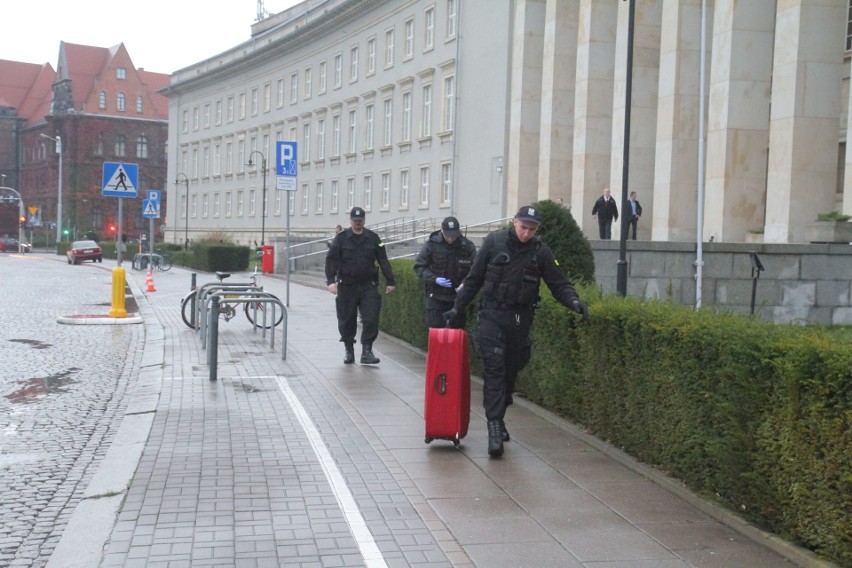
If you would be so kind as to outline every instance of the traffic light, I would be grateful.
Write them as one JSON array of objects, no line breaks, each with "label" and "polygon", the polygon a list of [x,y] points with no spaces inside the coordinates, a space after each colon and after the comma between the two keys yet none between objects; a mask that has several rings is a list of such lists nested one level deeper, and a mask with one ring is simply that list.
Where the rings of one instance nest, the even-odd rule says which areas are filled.
[{"label": "traffic light", "polygon": [[20,223],[21,227],[26,228],[27,226],[27,220],[25,216],[21,215],[19,218]]},{"label": "traffic light", "polygon": [[117,226],[114,224],[110,224],[108,228],[110,233],[114,235],[117,231]]}]

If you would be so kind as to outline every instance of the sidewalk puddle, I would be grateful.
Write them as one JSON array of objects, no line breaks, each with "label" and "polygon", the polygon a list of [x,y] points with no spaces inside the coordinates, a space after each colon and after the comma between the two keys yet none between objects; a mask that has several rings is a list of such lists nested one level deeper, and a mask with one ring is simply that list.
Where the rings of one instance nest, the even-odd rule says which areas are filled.
[{"label": "sidewalk puddle", "polygon": [[52,346],[52,344],[43,342],[38,340],[28,339],[11,339],[7,341],[13,342],[30,345],[35,349],[44,349],[48,348]]},{"label": "sidewalk puddle", "polygon": [[68,392],[65,386],[79,382],[69,376],[82,369],[73,367],[64,372],[50,376],[17,381],[18,384],[25,385],[17,390],[5,396],[11,403],[23,404],[35,402],[50,394],[63,394]]}]

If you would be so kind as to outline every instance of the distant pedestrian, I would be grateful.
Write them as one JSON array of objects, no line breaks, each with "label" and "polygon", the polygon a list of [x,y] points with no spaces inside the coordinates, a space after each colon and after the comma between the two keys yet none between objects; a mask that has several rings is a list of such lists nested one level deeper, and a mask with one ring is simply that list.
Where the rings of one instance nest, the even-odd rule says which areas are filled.
[{"label": "distant pedestrian", "polygon": [[611,240],[611,229],[613,221],[617,221],[618,217],[618,209],[614,200],[611,196],[609,187],[605,186],[603,190],[603,195],[597,199],[592,210],[592,215],[598,219],[600,239],[605,240]]},{"label": "distant pedestrian", "polygon": [[[441,230],[433,232],[424,244],[415,260],[414,271],[423,282],[426,296],[426,310],[425,319],[427,328],[445,327],[443,314],[452,308],[457,294],[456,290],[469,272],[476,252],[476,246],[461,233],[458,220],[454,217],[448,217],[443,220]],[[448,327],[463,329],[466,323],[466,311],[462,310],[449,323]]]},{"label": "distant pedestrian", "polygon": [[377,364],[381,361],[373,354],[372,345],[378,334],[378,325],[381,307],[381,297],[377,288],[379,267],[386,280],[386,293],[391,293],[395,288],[394,275],[383,243],[377,234],[364,227],[365,210],[355,206],[350,213],[351,228],[343,230],[336,235],[327,253],[325,270],[328,291],[336,295],[336,306],[339,332],[345,347],[344,364],[354,364],[354,347],[359,310],[362,323],[361,341],[362,345],[361,364]]},{"label": "distant pedestrian", "polygon": [[641,205],[636,198],[638,194],[634,191],[630,193],[627,205],[629,209],[628,213],[630,213],[629,224],[632,228],[632,239],[637,240],[637,225],[642,213],[642,209]]}]

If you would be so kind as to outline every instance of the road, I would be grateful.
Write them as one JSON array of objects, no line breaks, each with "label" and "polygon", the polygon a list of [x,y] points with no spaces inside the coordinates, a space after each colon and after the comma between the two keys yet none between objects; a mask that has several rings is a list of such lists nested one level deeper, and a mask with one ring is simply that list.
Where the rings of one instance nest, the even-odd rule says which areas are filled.
[{"label": "road", "polygon": [[0,253],[0,402],[0,567],[43,566],[52,552],[74,508],[100,462],[123,414],[122,401],[136,379],[144,330],[142,325],[64,325],[57,323],[57,316],[80,314],[107,314],[110,308],[113,260],[98,264],[69,265],[60,257],[44,253],[21,255]]}]

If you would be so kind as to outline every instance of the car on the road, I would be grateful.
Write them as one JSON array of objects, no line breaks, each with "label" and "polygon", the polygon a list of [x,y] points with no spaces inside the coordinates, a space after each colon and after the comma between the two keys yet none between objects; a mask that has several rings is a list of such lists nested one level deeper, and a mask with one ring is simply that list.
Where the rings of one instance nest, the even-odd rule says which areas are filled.
[{"label": "car on the road", "polygon": [[0,238],[0,252],[18,253],[19,252],[30,253],[32,248],[30,243],[23,243],[22,249],[21,251],[20,242],[16,239],[9,237]]},{"label": "car on the road", "polygon": [[92,240],[73,241],[66,253],[67,260],[69,264],[77,264],[88,259],[94,262],[102,262],[102,250],[98,244]]}]

